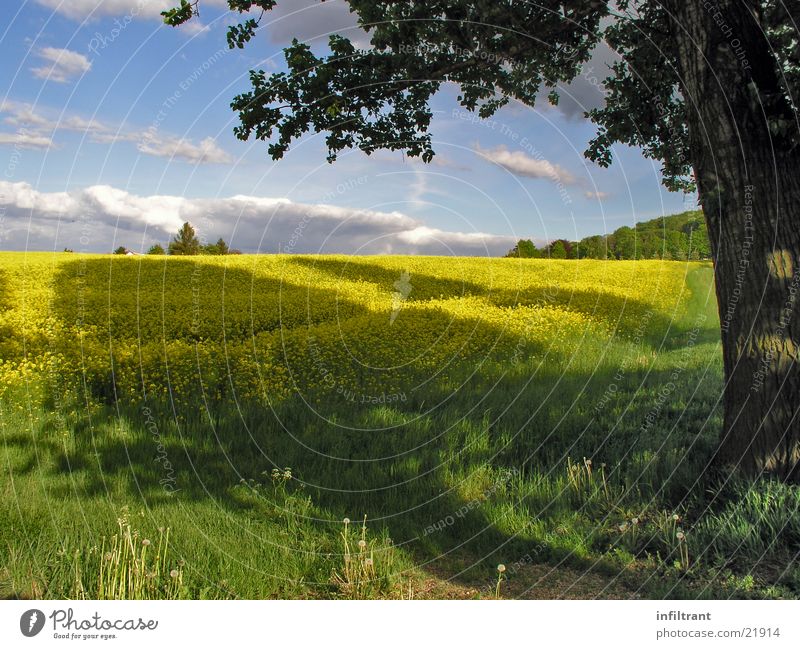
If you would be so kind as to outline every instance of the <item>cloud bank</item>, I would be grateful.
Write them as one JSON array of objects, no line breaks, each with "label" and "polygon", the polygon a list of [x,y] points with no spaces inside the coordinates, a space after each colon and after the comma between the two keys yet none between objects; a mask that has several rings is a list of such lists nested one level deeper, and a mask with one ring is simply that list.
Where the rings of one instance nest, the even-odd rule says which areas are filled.
[{"label": "cloud bank", "polygon": [[188,198],[164,195],[138,196],[114,187],[101,185],[70,192],[40,192],[27,183],[0,182],[0,248],[7,250],[61,250],[66,247],[76,251],[107,252],[121,244],[134,251],[145,250],[153,243],[166,244],[185,220],[191,222],[201,238],[212,242],[221,237],[244,252],[371,254],[412,254],[482,256],[501,256],[514,245],[517,237],[476,232],[453,232],[428,227],[421,221],[399,212],[383,212],[321,204],[302,204],[283,198],[267,198],[241,195],[225,198]]}]

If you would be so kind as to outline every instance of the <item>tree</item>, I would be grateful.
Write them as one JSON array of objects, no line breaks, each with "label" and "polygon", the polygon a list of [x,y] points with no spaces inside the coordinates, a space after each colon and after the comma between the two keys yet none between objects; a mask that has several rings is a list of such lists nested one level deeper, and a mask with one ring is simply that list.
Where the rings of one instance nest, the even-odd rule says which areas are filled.
[{"label": "tree", "polygon": [[607,241],[605,237],[601,235],[595,235],[584,238],[577,244],[578,258],[604,259],[607,258]]},{"label": "tree", "polygon": [[669,259],[680,260],[687,260],[689,255],[688,246],[688,239],[684,233],[672,230],[674,231],[666,231],[663,236],[664,248],[664,257]]},{"label": "tree", "polygon": [[637,225],[636,231],[635,246],[635,259],[649,259],[661,257],[661,246],[662,242],[661,238],[657,232],[648,231],[640,232]]},{"label": "tree", "polygon": [[195,233],[194,229],[189,222],[185,222],[174,238],[169,244],[168,249],[170,255],[196,255],[200,253],[200,243]]},{"label": "tree", "polygon": [[615,230],[613,238],[614,244],[614,254],[617,259],[635,259],[637,243],[636,238],[636,233],[631,227],[623,226]]},{"label": "tree", "polygon": [[705,260],[711,258],[711,252],[706,223],[705,222],[701,222],[698,228],[692,231],[690,238],[690,248],[697,259]]},{"label": "tree", "polygon": [[515,246],[506,255],[506,257],[527,258],[534,258],[539,257],[539,252],[534,243],[530,240],[519,240]]},{"label": "tree", "polygon": [[539,252],[535,244],[530,240],[520,240],[518,244],[518,248],[519,256],[525,258],[535,258],[539,256]]},{"label": "tree", "polygon": [[566,246],[565,241],[560,239],[553,242],[549,247],[549,254],[550,258],[555,259],[566,259],[568,256],[568,252]]},{"label": "tree", "polygon": [[[665,186],[673,191],[697,188],[711,242],[725,372],[724,423],[716,461],[755,476],[765,471],[785,479],[800,479],[800,371],[796,358],[800,329],[800,304],[793,270],[800,267],[800,134],[796,107],[800,98],[800,48],[794,27],[800,20],[799,4],[769,0],[569,0],[500,3],[483,0],[385,0],[347,0],[371,40],[364,50],[343,36],[330,36],[327,55],[317,56],[308,45],[295,40],[284,50],[288,70],[270,74],[258,69],[250,72],[252,89],[233,98],[232,108],[239,113],[238,138],[269,141],[268,152],[275,160],[282,157],[294,139],[310,131],[325,133],[329,162],[342,150],[356,147],[369,154],[380,149],[400,150],[429,162],[433,157],[431,97],[447,83],[459,86],[458,103],[486,119],[512,99],[533,106],[544,90],[551,103],[558,103],[558,85],[576,77],[602,38],[620,55],[605,82],[605,106],[588,113],[599,129],[585,154],[600,165],[610,165],[614,143],[641,147],[645,155],[661,161]],[[250,18],[228,29],[228,46],[242,48],[253,38],[261,19]],[[192,18],[198,3],[182,0],[181,7],[164,12],[165,22],[176,26]],[[230,9],[241,12],[270,10],[276,0],[227,0]]]},{"label": "tree", "polygon": [[682,229],[687,238],[687,250],[690,259],[706,259],[710,258],[710,247],[708,238],[707,227],[704,221],[698,218],[690,218]]},{"label": "tree", "polygon": [[203,246],[202,251],[204,254],[215,255],[225,255],[230,254],[229,248],[226,242],[220,237],[215,244],[210,244]]},{"label": "tree", "polygon": [[569,259],[578,259],[578,241],[566,241],[567,257]]},{"label": "tree", "polygon": [[165,251],[163,247],[159,244],[154,244],[148,249],[147,254],[152,255],[164,255]]},{"label": "tree", "polygon": [[122,246],[120,246],[114,250],[113,254],[118,255],[126,255],[128,251],[126,247]]}]

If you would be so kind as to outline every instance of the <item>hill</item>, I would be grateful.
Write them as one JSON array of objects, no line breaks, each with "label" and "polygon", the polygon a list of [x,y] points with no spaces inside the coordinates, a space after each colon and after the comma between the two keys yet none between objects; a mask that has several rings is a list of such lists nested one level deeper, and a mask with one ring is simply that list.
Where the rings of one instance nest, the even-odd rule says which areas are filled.
[{"label": "hill", "polygon": [[701,211],[689,211],[637,223],[634,227],[624,226],[607,235],[591,235],[579,241],[556,240],[540,250],[529,240],[520,240],[506,256],[530,258],[543,257],[567,259],[629,259],[707,260],[712,256],[705,221]]}]

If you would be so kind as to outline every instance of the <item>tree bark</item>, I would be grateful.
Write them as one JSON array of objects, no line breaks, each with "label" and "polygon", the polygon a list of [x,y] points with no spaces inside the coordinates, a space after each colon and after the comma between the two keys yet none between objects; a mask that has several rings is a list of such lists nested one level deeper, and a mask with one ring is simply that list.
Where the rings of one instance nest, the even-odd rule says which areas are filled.
[{"label": "tree bark", "polygon": [[783,480],[800,481],[800,372],[797,367],[800,329],[800,155],[787,136],[772,136],[769,124],[779,117],[793,119],[768,43],[760,27],[757,3],[738,0],[676,0],[665,3],[672,16],[672,34],[688,121],[692,163],[707,224],[715,267],[715,285],[719,308],[724,366],[724,424],[715,461],[726,470],[735,468],[751,476],[771,474]]}]

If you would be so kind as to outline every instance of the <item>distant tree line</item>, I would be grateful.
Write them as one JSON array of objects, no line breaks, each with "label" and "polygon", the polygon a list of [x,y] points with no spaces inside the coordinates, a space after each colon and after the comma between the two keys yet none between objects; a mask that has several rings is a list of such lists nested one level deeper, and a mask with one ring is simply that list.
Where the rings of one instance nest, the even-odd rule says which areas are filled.
[{"label": "distant tree line", "polygon": [[[185,222],[173,239],[169,243],[166,250],[161,244],[154,244],[148,249],[147,254],[152,255],[162,255],[167,254],[177,256],[242,254],[239,250],[230,248],[223,238],[219,238],[215,244],[201,244],[194,229],[189,222]],[[114,254],[128,254],[128,248],[121,246],[114,250]]]},{"label": "distant tree line", "polygon": [[539,249],[531,240],[521,240],[504,256],[520,258],[590,259],[656,259],[695,260],[710,259],[711,255],[706,224],[701,211],[689,211],[636,224],[632,227],[624,226],[607,235],[592,235],[578,241],[558,239]]}]

